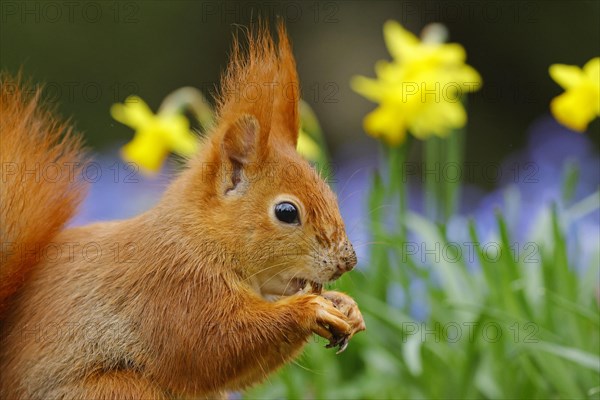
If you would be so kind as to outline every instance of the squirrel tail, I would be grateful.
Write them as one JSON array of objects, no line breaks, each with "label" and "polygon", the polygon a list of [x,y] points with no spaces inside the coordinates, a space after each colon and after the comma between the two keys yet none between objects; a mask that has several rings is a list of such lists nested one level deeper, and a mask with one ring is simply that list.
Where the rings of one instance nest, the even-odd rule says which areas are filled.
[{"label": "squirrel tail", "polygon": [[59,120],[46,108],[40,104],[41,90],[30,90],[30,86],[21,82],[20,75],[15,78],[5,73],[0,73],[0,177],[1,181],[0,202],[0,317],[7,307],[9,299],[24,283],[33,267],[42,259],[43,250],[61,230],[75,212],[87,189],[80,179],[84,155],[80,138],[74,134],[67,122]]}]

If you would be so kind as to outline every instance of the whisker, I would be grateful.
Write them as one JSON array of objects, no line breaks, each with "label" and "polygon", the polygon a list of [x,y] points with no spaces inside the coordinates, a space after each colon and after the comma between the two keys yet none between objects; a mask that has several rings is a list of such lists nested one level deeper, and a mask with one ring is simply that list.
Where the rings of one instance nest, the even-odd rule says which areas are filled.
[{"label": "whisker", "polygon": [[366,169],[364,168],[359,168],[356,170],[351,175],[346,181],[343,187],[339,193],[340,197],[342,195],[346,188],[349,183],[356,174],[362,170]]},{"label": "whisker", "polygon": [[359,248],[363,246],[378,245],[388,245],[392,246],[395,244],[391,242],[375,241],[371,241],[369,242],[359,243],[352,245],[356,248]]},{"label": "whisker", "polygon": [[284,294],[287,290],[292,281],[293,281],[300,271],[297,271],[288,281],[288,282],[285,287],[283,291]]},{"label": "whisker", "polygon": [[275,274],[274,274],[262,283],[259,287],[261,288],[267,283],[279,275],[295,267],[293,266],[289,266],[287,267]]},{"label": "whisker", "polygon": [[248,280],[253,277],[260,273],[264,272],[270,269],[282,266],[286,264],[287,262],[285,261],[283,262],[269,266],[259,270],[245,278],[244,280]]},{"label": "whisker", "polygon": [[357,190],[355,191],[350,193],[341,200],[339,202],[340,207],[342,205],[352,196],[358,193],[359,193],[363,192],[361,190]]}]

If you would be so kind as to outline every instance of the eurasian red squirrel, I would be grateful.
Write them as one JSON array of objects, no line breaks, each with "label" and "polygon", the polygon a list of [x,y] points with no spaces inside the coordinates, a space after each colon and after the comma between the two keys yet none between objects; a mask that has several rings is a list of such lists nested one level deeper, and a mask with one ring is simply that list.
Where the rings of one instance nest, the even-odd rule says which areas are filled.
[{"label": "eurasian red squirrel", "polygon": [[[218,100],[218,120],[184,170],[171,184],[156,207],[134,218],[67,229],[63,228],[85,194],[85,186],[76,178],[85,160],[78,137],[39,104],[39,95],[27,96],[19,80],[3,74],[0,84],[2,190],[0,196],[2,255],[0,299],[3,315],[0,354],[0,398],[7,399],[159,399],[213,397],[257,383],[298,354],[313,332],[330,340],[332,345],[346,346],[348,339],[366,327],[356,303],[346,294],[322,290],[322,285],[356,266],[356,256],[348,240],[333,191],[295,151],[299,128],[298,85],[295,63],[283,24],[279,24],[277,44],[264,26],[249,36],[247,49],[236,41]],[[58,180],[35,179],[26,171],[52,164],[64,168]],[[234,95],[241,88],[252,84],[267,89],[259,97]],[[93,260],[81,250],[92,242],[96,253]]]}]

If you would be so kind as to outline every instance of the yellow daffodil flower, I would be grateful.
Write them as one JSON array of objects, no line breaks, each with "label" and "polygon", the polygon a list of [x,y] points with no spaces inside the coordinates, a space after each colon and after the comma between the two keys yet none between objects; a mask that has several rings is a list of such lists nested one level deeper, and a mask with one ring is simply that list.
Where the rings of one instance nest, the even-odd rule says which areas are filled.
[{"label": "yellow daffodil flower", "polygon": [[123,104],[114,104],[110,111],[113,118],[135,130],[135,137],[121,149],[123,158],[136,164],[145,172],[154,173],[158,171],[170,152],[185,156],[194,154],[198,146],[198,139],[190,130],[189,120],[182,114],[171,112],[161,112],[154,114],[145,102],[137,96],[129,96]]},{"label": "yellow daffodil flower", "polygon": [[575,131],[584,132],[590,122],[600,115],[600,57],[596,57],[587,62],[582,69],[577,66],[560,64],[554,64],[550,66],[549,73],[553,80],[561,86],[566,92],[554,98],[550,105],[551,111],[558,122]]},{"label": "yellow daffodil flower", "polygon": [[320,147],[315,140],[310,137],[301,127],[300,129],[297,144],[297,152],[305,159],[310,161],[315,162],[319,161],[322,155],[322,151]]},{"label": "yellow daffodil flower", "polygon": [[323,136],[322,130],[312,107],[301,98],[299,103],[300,113],[300,126],[297,144],[297,152],[307,160],[316,163],[325,163],[327,157],[325,149],[323,149],[319,143]]},{"label": "yellow daffodil flower", "polygon": [[[185,106],[190,106],[197,118],[205,127],[211,125],[215,113],[200,92],[193,88],[181,88],[169,95],[163,102],[158,113],[154,114],[145,102],[137,96],[131,96],[127,98],[124,104],[114,104],[110,111],[113,118],[135,130],[135,138],[122,148],[122,157],[126,160],[134,163],[141,167],[142,171],[149,173],[154,173],[158,171],[171,151],[183,156],[189,156],[195,153],[199,142],[195,135],[191,134],[189,120],[179,112]],[[302,102],[301,111],[302,128],[300,128],[296,151],[306,159],[313,162],[321,162],[325,154],[320,146],[308,132],[314,135],[321,135],[320,128],[312,110],[306,103]]]},{"label": "yellow daffodil flower", "polygon": [[461,99],[464,93],[478,90],[481,85],[481,77],[475,69],[465,63],[466,55],[464,48],[458,44],[445,44],[440,39],[439,34],[441,26],[437,25],[437,29],[429,29],[439,36],[430,41],[432,36],[421,41],[395,21],[389,21],[384,24],[384,38],[393,61],[380,61],[375,65],[376,79],[359,76],[352,78],[351,85],[353,90],[380,105],[364,118],[364,130],[374,137],[383,139],[390,145],[394,146],[403,143],[408,131],[421,140],[434,135],[445,137],[454,129],[461,128],[466,124],[467,118]]}]

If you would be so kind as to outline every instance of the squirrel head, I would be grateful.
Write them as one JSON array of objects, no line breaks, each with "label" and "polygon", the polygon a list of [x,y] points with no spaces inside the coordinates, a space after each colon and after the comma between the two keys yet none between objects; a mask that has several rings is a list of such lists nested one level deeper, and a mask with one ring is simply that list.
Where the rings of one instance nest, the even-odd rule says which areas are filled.
[{"label": "squirrel head", "polygon": [[182,219],[179,224],[187,237],[192,237],[196,247],[210,262],[233,270],[245,278],[265,297],[291,295],[311,284],[313,289],[318,291],[323,283],[334,280],[356,265],[356,255],[347,237],[344,224],[339,212],[336,196],[315,170],[296,151],[299,128],[299,89],[295,63],[284,27],[279,23],[277,46],[264,25],[249,39],[246,53],[236,40],[230,65],[223,79],[218,111],[218,123],[205,140],[198,155],[188,163],[189,167],[175,184],[170,196],[181,211]]}]

